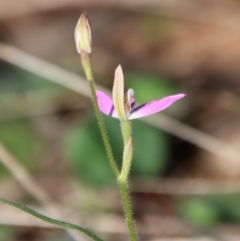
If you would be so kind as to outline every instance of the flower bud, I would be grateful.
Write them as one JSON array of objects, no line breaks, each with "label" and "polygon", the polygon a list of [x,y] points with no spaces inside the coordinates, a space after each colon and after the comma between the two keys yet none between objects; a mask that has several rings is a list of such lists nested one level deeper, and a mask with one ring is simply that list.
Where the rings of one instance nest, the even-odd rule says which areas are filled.
[{"label": "flower bud", "polygon": [[83,13],[80,17],[76,26],[75,31],[75,40],[77,51],[79,54],[83,51],[89,53],[91,52],[92,37],[91,36],[91,30],[87,15],[86,13]]}]

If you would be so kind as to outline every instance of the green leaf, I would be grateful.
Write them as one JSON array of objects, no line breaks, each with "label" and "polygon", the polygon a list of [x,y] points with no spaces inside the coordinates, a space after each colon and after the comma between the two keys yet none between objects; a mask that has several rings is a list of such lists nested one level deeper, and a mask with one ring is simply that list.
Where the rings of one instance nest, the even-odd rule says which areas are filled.
[{"label": "green leaf", "polygon": [[49,223],[54,224],[61,227],[66,228],[73,229],[79,231],[83,233],[89,237],[93,240],[98,241],[105,241],[87,229],[81,227],[77,225],[72,224],[67,222],[60,221],[43,215],[27,207],[16,203],[5,199],[0,198],[0,202],[7,204],[23,211],[33,216]]}]

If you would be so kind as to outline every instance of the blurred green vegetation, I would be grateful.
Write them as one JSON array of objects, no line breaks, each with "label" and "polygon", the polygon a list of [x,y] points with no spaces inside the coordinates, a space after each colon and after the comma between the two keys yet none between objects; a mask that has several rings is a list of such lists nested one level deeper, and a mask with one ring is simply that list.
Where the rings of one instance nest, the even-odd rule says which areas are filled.
[{"label": "blurred green vegetation", "polygon": [[[38,157],[36,156],[37,152],[37,148],[38,140],[36,133],[34,133],[32,129],[28,120],[11,120],[13,121],[4,122],[0,122],[0,138],[1,142],[5,145],[12,154],[26,166],[32,170],[35,166],[34,160]],[[0,169],[0,173],[4,173],[2,172],[6,169]]]},{"label": "blurred green vegetation", "polygon": [[185,219],[194,224],[204,228],[209,228],[213,227],[222,222],[235,223],[240,223],[240,214],[239,203],[240,195],[228,195],[224,196],[218,195],[217,196],[203,197],[188,198],[184,199],[180,202],[179,208],[179,212]]},{"label": "blurred green vegetation", "polygon": [[[90,115],[88,119],[86,120],[85,125],[77,125],[70,130],[69,131],[65,139],[65,147],[66,159],[70,161],[74,171],[79,178],[90,184],[101,186],[102,185],[106,185],[114,182],[114,177],[110,168],[98,128],[96,120],[94,115]],[[159,175],[165,168],[168,154],[168,139],[166,134],[148,125],[137,120],[133,122],[134,146],[135,151],[134,156],[132,170],[132,175],[151,176]],[[105,122],[112,145],[113,151],[118,162],[119,166],[121,166],[122,152],[122,139],[118,120],[113,119],[109,117],[104,117]]]},{"label": "blurred green vegetation", "polygon": [[0,62],[0,72],[1,70],[0,81],[1,84],[0,93],[3,94],[15,92],[19,93],[20,92],[24,93],[24,91],[32,90],[36,89],[45,88],[55,87],[56,88],[62,88],[62,87],[46,79],[26,71],[2,62]]},{"label": "blurred green vegetation", "polygon": [[[16,68],[2,62],[0,65],[1,70],[0,81],[1,85],[0,92],[1,96],[0,97],[0,140],[13,156],[29,169],[33,171],[36,169],[36,160],[38,160],[40,139],[38,131],[34,127],[31,116],[25,118],[23,113],[26,111],[26,108],[33,109],[38,108],[38,103],[42,106],[48,104],[47,100],[54,101],[59,100],[64,96],[63,87],[57,85],[45,79],[30,73],[21,69]],[[4,167],[0,164],[0,177],[4,177],[8,173]],[[31,92],[36,96],[31,95],[32,100],[27,101],[27,94]],[[44,95],[45,94],[54,96],[50,98]],[[31,104],[31,106],[27,106],[23,103]]]},{"label": "blurred green vegetation", "polygon": [[0,225],[0,240],[13,240],[13,238],[15,234],[15,233],[12,228],[8,228],[10,227]]}]

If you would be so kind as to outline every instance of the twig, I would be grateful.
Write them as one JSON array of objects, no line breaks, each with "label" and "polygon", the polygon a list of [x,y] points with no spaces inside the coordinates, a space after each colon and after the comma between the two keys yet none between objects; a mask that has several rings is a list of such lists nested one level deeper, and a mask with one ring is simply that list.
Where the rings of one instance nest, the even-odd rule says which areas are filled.
[{"label": "twig", "polygon": [[[90,92],[86,80],[78,75],[57,66],[49,63],[36,57],[26,53],[14,47],[8,45],[0,44],[0,59],[19,67],[30,72],[40,76],[74,91],[82,95],[90,98]],[[225,159],[235,160],[233,161],[239,162],[240,153],[237,149],[226,143],[200,131],[181,123],[173,118],[167,116],[161,113],[160,115],[155,115],[150,118],[140,119],[143,121],[167,132],[191,143],[205,150]],[[101,86],[97,85],[96,88],[108,92],[110,92]]]}]

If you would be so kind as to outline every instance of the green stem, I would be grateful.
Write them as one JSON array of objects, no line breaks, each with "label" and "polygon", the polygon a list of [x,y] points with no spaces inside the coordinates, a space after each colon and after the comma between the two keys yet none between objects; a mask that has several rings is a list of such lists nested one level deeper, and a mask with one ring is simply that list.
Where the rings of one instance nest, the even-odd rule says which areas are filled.
[{"label": "green stem", "polygon": [[124,142],[124,148],[127,145],[132,134],[131,126],[131,122],[128,120],[124,121],[121,121],[121,129]]},{"label": "green stem", "polygon": [[121,121],[121,128],[124,144],[123,159],[122,163],[122,167],[120,175],[118,179],[122,181],[126,181],[129,175],[132,160],[133,150],[133,142],[131,126],[131,122],[128,120],[124,121]]},{"label": "green stem", "polygon": [[129,233],[130,241],[137,241],[137,236],[136,234],[134,222],[132,214],[132,209],[130,200],[128,187],[127,182],[128,181],[122,181],[120,180],[118,181],[121,193],[122,200],[123,204],[124,211],[127,224]]},{"label": "green stem", "polygon": [[121,121],[121,128],[124,144],[123,160],[121,173],[118,179],[119,186],[121,191],[121,194],[125,216],[128,228],[130,240],[133,241],[137,241],[137,239],[134,222],[132,214],[132,209],[130,200],[128,187],[127,182],[128,177],[132,160],[133,147],[132,138],[132,131],[131,122],[128,120],[124,121]]},{"label": "green stem", "polygon": [[102,115],[99,109],[95,88],[93,74],[92,74],[90,58],[89,54],[85,52],[81,52],[81,58],[82,64],[87,80],[88,80],[92,96],[92,99],[97,119],[98,123],[105,147],[110,165],[117,178],[120,174],[115,160],[113,154],[112,150],[107,133],[107,132],[103,119]]},{"label": "green stem", "polygon": [[130,138],[128,143],[129,144],[125,145],[123,152],[123,158],[122,167],[120,175],[118,179],[120,182],[120,180],[124,182],[125,181],[127,181],[130,171],[132,161],[133,151],[133,142],[132,138]]}]

